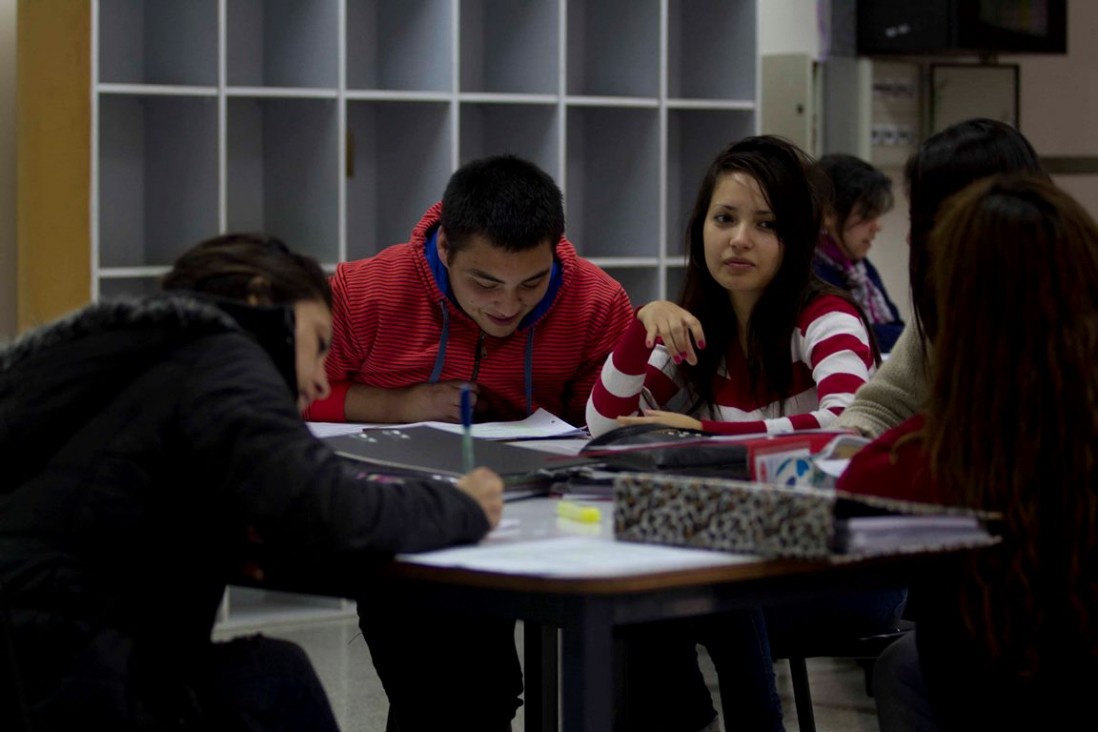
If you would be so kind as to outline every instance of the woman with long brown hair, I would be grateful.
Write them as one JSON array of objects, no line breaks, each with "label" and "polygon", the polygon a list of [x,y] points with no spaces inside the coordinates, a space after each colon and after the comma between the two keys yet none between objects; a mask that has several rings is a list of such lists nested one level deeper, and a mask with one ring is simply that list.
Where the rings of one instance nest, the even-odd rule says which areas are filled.
[{"label": "woman with long brown hair", "polygon": [[[687,261],[683,293],[678,302],[656,301],[642,307],[605,365],[588,402],[587,425],[596,436],[623,424],[655,423],[727,434],[771,433],[828,427],[872,372],[880,358],[866,319],[850,295],[814,277],[811,266],[829,185],[813,160],[789,141],[770,135],[737,140],[717,153],[702,180],[686,230]],[[629,637],[620,727],[631,732],[715,729],[718,725],[709,690],[697,664],[696,642],[706,645],[720,677],[723,713],[741,729],[781,729],[781,706],[774,680],[770,643],[825,632],[877,632],[889,626],[904,598],[903,590],[839,594],[808,609],[801,605],[746,610],[702,621],[642,627]]]},{"label": "woman with long brown hair", "polygon": [[1025,173],[1047,178],[1036,152],[1028,140],[1014,127],[995,120],[975,118],[957,123],[927,138],[905,164],[904,179],[909,206],[909,279],[913,302],[913,318],[891,350],[889,358],[836,420],[833,426],[854,429],[870,437],[877,437],[886,430],[896,426],[922,409],[928,387],[928,346],[926,330],[933,327],[936,315],[932,298],[926,295],[932,265],[928,252],[927,239],[944,202],[974,181],[1000,173]]},{"label": "woman with long brown hair", "polygon": [[933,349],[927,411],[888,433],[856,457],[838,487],[1002,512],[1003,543],[963,561],[952,576],[934,577],[934,587],[912,587],[912,603],[918,611],[916,636],[892,647],[879,664],[877,694],[882,729],[1018,728],[1056,726],[1055,717],[1082,710],[1093,720],[1089,695],[1098,680],[1098,632],[1092,616],[1098,607],[1098,360],[1098,225],[1075,200],[1046,180],[1033,177],[1000,177],[974,184],[949,204],[930,235],[931,285],[925,293],[937,317],[923,325]]},{"label": "woman with long brown hair", "polygon": [[716,155],[703,178],[686,229],[687,260],[683,292],[678,302],[656,300],[638,309],[634,320],[607,361],[587,403],[587,426],[595,437],[620,425],[654,423],[724,434],[773,433],[829,427],[879,363],[879,354],[865,318],[849,294],[816,278],[811,269],[828,183],[813,160],[789,141],[775,136],[755,136],[733,142]]}]

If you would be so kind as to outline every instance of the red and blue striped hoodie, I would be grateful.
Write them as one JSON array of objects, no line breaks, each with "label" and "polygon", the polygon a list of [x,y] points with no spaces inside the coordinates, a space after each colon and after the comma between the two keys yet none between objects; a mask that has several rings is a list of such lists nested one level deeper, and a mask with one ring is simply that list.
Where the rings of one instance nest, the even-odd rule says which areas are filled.
[{"label": "red and blue striped hoodie", "polygon": [[541,407],[576,425],[583,424],[586,402],[606,358],[634,317],[628,296],[619,283],[596,266],[578,256],[572,244],[563,236],[555,250],[556,264],[546,296],[511,335],[501,338],[487,336],[448,295],[449,284],[432,246],[442,210],[440,202],[429,209],[413,231],[409,242],[389,247],[373,257],[339,264],[331,280],[333,292],[333,338],[326,365],[332,391],[329,398],[313,403],[305,417],[316,421],[345,421],[344,400],[352,382],[382,388],[401,388],[423,383],[465,379],[478,383],[478,419],[519,420]]}]

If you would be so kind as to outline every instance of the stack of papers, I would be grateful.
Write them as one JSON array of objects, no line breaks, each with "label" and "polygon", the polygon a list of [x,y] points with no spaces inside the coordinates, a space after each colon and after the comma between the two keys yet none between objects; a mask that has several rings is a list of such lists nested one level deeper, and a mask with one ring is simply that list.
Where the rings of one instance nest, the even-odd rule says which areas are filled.
[{"label": "stack of papers", "polygon": [[560,537],[541,540],[512,542],[446,549],[427,553],[400,555],[401,560],[416,564],[440,567],[455,567],[488,572],[566,578],[618,577],[622,575],[644,575],[667,571],[725,566],[758,561],[757,557],[720,553],[703,550],[653,546],[618,542],[592,537]]},{"label": "stack of papers", "polygon": [[941,549],[953,546],[986,543],[991,540],[991,536],[978,517],[970,515],[885,515],[848,518],[837,522],[835,537],[838,551],[846,553],[876,553],[897,550],[907,547],[933,547]]}]

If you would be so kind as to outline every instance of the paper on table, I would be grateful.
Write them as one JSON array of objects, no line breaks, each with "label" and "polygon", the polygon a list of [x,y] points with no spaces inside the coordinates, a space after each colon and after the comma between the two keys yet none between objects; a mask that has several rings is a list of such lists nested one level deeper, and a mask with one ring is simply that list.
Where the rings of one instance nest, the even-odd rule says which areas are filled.
[{"label": "paper on table", "polygon": [[[472,434],[474,438],[494,440],[517,440],[562,437],[585,435],[583,431],[544,409],[540,408],[524,420],[479,423],[472,426]],[[403,424],[341,423],[309,422],[308,426],[314,435],[319,438],[359,432],[368,428],[382,428],[401,429],[418,426],[425,426],[462,435],[463,429],[461,424],[433,421]]]},{"label": "paper on table", "polygon": [[401,555],[400,559],[417,564],[442,567],[456,567],[496,573],[581,578],[652,574],[656,572],[720,566],[759,561],[755,556],[625,542],[586,537],[560,537],[542,540],[509,542],[449,549],[419,554]]},{"label": "paper on table", "polygon": [[814,464],[826,475],[836,479],[840,477],[844,473],[850,462],[850,459],[817,459]]},{"label": "paper on table", "polygon": [[[583,431],[544,409],[540,408],[524,420],[479,423],[472,426],[472,433],[475,438],[497,440],[516,440],[558,437],[579,434]],[[422,423],[434,428],[460,434],[463,427],[459,424],[436,422]]]},{"label": "paper on table", "polygon": [[499,539],[518,535],[521,531],[521,522],[518,518],[504,517],[496,527],[488,534],[486,538],[491,539]]},{"label": "paper on table", "polygon": [[870,442],[869,438],[851,434],[844,434],[837,437],[826,445],[813,459],[815,467],[832,481],[830,485],[841,476],[848,466],[853,456]]},{"label": "paper on table", "polygon": [[318,438],[322,438],[360,432],[369,425],[358,423],[307,422],[306,424],[313,435]]}]

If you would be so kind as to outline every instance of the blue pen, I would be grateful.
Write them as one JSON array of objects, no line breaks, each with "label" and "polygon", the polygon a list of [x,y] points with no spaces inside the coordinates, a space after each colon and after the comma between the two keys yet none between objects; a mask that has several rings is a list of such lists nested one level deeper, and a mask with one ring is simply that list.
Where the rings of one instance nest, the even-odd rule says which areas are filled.
[{"label": "blue pen", "polygon": [[474,468],[474,448],[472,430],[473,417],[472,398],[472,384],[464,383],[461,388],[460,401],[461,416],[463,428],[462,449],[463,472],[468,473]]}]

